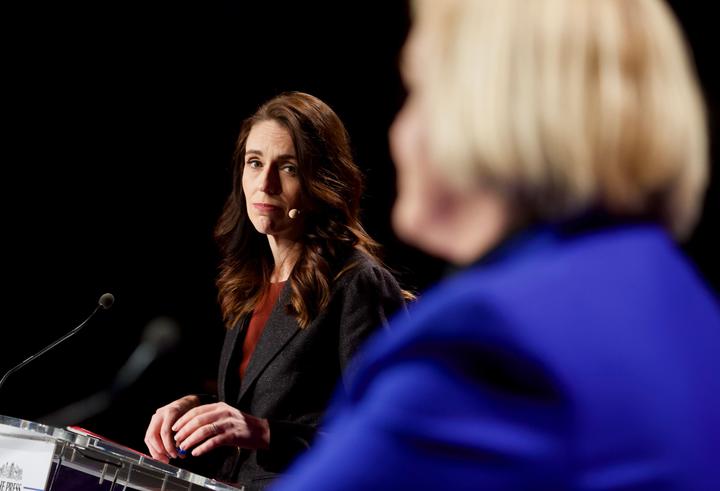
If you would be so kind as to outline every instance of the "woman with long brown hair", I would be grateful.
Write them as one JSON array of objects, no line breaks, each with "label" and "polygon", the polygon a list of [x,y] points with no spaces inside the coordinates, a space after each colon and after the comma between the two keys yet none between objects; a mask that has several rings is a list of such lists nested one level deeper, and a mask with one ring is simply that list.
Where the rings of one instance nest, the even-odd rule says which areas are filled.
[{"label": "woman with long brown hair", "polygon": [[220,402],[211,402],[192,394],[160,408],[152,418],[145,439],[153,458],[164,461],[184,455],[200,456],[212,451],[220,459],[217,477],[261,489],[298,454],[310,445],[325,407],[351,356],[371,331],[385,323],[388,316],[403,306],[404,292],[376,256],[378,245],[364,230],[359,219],[362,175],[352,158],[347,132],[339,118],[325,103],[307,94],[291,91],[270,100],[242,125],[236,148],[233,187],[215,232],[223,257],[218,281],[219,299],[227,329],[219,367],[218,393]]}]

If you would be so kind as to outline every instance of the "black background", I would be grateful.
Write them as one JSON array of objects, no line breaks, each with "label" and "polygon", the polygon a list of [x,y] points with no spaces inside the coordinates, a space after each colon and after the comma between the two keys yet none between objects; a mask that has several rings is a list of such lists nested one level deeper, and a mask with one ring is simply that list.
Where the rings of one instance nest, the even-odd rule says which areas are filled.
[{"label": "black background", "polygon": [[[10,377],[0,392],[0,413],[33,420],[106,387],[139,341],[144,327],[158,315],[169,315],[180,323],[183,338],[177,350],[157,361],[134,386],[118,398],[112,409],[81,423],[84,427],[141,450],[145,427],[155,408],[189,392],[212,391],[222,332],[214,284],[218,256],[211,236],[230,184],[231,155],[239,124],[265,100],[287,89],[312,93],[331,105],[347,125],[357,161],[365,172],[364,221],[371,234],[385,245],[385,258],[407,287],[420,291],[440,277],[445,265],[397,241],[390,228],[389,213],[394,197],[394,174],[387,147],[387,129],[404,96],[396,61],[409,24],[405,2],[198,2],[146,3],[117,1],[92,4],[36,3],[2,8],[2,171],[2,315],[0,368],[3,372],[77,325],[91,312],[102,292],[113,292],[117,303],[70,340]],[[716,136],[718,83],[713,50],[719,41],[715,22],[701,2],[675,2],[696,56]],[[707,199],[704,219],[684,248],[716,291],[720,290],[717,260],[718,183],[716,177]]]}]

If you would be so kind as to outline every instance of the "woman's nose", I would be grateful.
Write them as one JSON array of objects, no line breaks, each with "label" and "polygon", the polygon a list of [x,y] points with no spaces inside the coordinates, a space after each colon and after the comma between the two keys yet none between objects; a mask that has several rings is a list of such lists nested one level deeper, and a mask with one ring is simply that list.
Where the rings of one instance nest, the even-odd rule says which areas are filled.
[{"label": "woman's nose", "polygon": [[260,177],[261,180],[260,185],[260,190],[268,194],[278,194],[281,190],[280,181],[278,173],[271,166],[267,166],[265,171]]}]

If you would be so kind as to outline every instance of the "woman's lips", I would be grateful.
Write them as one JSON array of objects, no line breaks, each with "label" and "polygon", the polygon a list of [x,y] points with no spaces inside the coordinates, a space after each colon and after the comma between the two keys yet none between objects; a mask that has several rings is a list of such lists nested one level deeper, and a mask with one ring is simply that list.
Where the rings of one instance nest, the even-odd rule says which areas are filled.
[{"label": "woman's lips", "polygon": [[270,212],[275,211],[280,209],[280,207],[279,206],[263,203],[253,203],[253,207],[259,211]]}]

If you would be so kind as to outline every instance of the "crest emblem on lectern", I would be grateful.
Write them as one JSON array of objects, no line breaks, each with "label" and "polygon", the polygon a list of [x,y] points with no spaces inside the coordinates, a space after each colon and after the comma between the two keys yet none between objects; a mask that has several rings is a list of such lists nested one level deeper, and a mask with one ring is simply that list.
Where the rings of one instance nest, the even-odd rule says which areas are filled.
[{"label": "crest emblem on lectern", "polygon": [[0,479],[18,481],[22,481],[23,475],[23,469],[18,465],[13,462],[4,462],[0,467]]}]

